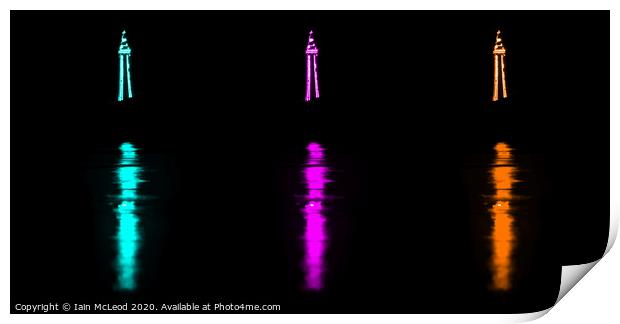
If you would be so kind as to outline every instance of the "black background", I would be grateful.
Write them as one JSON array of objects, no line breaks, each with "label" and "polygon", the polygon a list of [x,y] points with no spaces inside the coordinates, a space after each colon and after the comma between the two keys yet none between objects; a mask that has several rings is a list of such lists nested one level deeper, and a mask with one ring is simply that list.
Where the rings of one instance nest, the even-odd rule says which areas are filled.
[{"label": "black background", "polygon": [[[346,201],[343,214],[369,213],[360,202],[367,196],[403,201],[412,200],[408,193],[442,191],[441,185],[430,187],[423,167],[454,166],[439,178],[462,179],[464,156],[486,153],[501,138],[540,161],[540,173],[533,175],[543,187],[540,253],[534,258],[545,267],[513,303],[499,301],[478,290],[476,280],[455,286],[478,275],[456,265],[467,263],[471,243],[440,240],[434,232],[418,239],[430,247],[405,258],[399,252],[373,251],[372,256],[398,259],[399,270],[381,284],[371,280],[370,291],[386,284],[396,288],[413,262],[416,266],[439,265],[416,273],[420,292],[392,289],[383,306],[366,308],[346,293],[333,293],[331,301],[312,310],[292,305],[284,312],[459,312],[530,311],[550,306],[556,295],[560,264],[588,263],[603,255],[608,233],[609,161],[609,12],[131,12],[11,12],[12,197],[11,238],[11,302],[47,301],[52,297],[90,296],[87,300],[109,300],[91,282],[91,272],[102,263],[89,248],[97,245],[96,203],[86,172],[97,149],[130,138],[171,160],[168,174],[163,175],[173,196],[163,212],[190,218],[196,209],[173,206],[176,197],[213,190],[205,182],[228,183],[231,195],[244,185],[244,170],[234,175],[218,173],[226,167],[245,170],[256,161],[244,160],[239,151],[251,152],[273,175],[282,157],[293,155],[307,139],[319,139],[342,157],[340,162],[364,177],[349,175],[343,191],[360,198]],[[305,50],[308,30],[313,29],[320,52],[318,59],[321,97],[318,103],[304,104]],[[509,100],[492,105],[492,49],[497,28],[503,31]],[[123,28],[132,49],[133,100],[117,104],[118,63],[117,50]],[[161,254],[183,259],[181,236],[201,235],[198,230],[168,223],[170,236],[162,241]],[[173,300],[191,294],[169,282],[139,298],[160,294]],[[406,228],[380,222],[374,225],[384,240],[407,233]],[[453,201],[455,214],[466,212],[467,196],[438,197],[437,204]],[[372,226],[360,220],[344,241],[351,246]],[[442,235],[454,235],[469,226],[467,218],[456,218]],[[262,194],[286,201],[286,193],[272,186]],[[406,205],[394,204],[374,213],[401,213]],[[200,271],[190,270],[181,281],[189,287]],[[355,275],[342,285],[356,295]],[[433,208],[416,206],[420,213],[432,217]],[[223,284],[219,290],[233,294],[236,288]],[[244,204],[264,201],[262,197],[250,197]],[[246,259],[265,263],[248,251]],[[368,193],[383,187],[392,194]],[[71,262],[78,254],[84,269]],[[177,273],[160,264],[160,273]],[[274,301],[272,297],[258,296],[260,302]],[[402,178],[400,185],[383,180]],[[439,284],[436,277],[453,278]],[[413,164],[422,171],[406,171]],[[438,256],[452,249],[447,259]],[[210,164],[211,171],[197,172]],[[444,157],[456,157],[450,164]],[[71,164],[75,172],[65,172]],[[274,257],[272,264],[284,261]],[[537,288],[547,293],[534,294]]]}]

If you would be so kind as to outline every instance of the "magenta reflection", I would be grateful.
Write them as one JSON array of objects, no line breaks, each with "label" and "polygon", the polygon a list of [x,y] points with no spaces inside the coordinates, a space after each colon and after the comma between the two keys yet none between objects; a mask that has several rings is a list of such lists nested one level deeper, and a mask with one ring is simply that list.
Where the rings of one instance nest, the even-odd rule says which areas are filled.
[{"label": "magenta reflection", "polygon": [[329,171],[328,167],[324,166],[324,150],[318,143],[310,143],[307,147],[308,153],[308,157],[304,172],[307,194],[305,195],[303,212],[306,223],[305,232],[303,237],[305,254],[304,258],[305,288],[309,290],[321,290],[323,287],[323,274],[325,269],[324,258],[327,242],[325,210],[324,204],[325,196],[324,192],[325,186],[329,181],[327,175]]}]

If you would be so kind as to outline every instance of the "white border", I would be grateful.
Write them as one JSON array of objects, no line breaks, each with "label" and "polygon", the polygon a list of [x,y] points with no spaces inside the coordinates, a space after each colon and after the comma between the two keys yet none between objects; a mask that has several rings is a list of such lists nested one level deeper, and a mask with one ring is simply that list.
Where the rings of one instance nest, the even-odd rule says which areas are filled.
[{"label": "white border", "polygon": [[[321,9],[397,9],[420,10],[438,9],[467,10],[528,10],[585,9],[612,10],[611,19],[611,58],[617,57],[617,43],[612,36],[618,37],[617,2],[596,0],[582,1],[569,0],[559,1],[524,0],[518,1],[462,1],[456,0],[419,3],[412,1],[383,0],[379,1],[357,0],[338,1],[334,0],[310,0],[294,2],[290,0],[259,0],[199,1],[178,0],[172,1],[122,1],[118,0],[98,1],[58,0],[18,1],[11,0],[1,3],[5,10],[0,17],[2,28],[0,44],[3,44],[2,54],[2,105],[0,111],[0,164],[0,181],[1,185],[0,204],[2,208],[2,239],[1,260],[9,260],[10,224],[10,90],[10,28],[9,9],[31,10],[38,9],[74,9],[97,10],[126,9],[130,10],[195,9],[209,10],[220,9],[288,9],[300,10]],[[618,275],[620,268],[620,257],[617,251],[609,250],[617,233],[618,219],[620,174],[617,170],[620,157],[618,111],[616,99],[618,66],[612,58],[611,65],[611,183],[610,201],[611,215],[610,241],[607,249],[608,253],[593,270],[594,274],[588,276],[556,306],[539,322],[558,323],[582,323],[589,320],[598,323],[616,323],[618,319],[617,304],[620,281]],[[171,321],[231,323],[245,322],[260,323],[335,323],[345,321],[364,323],[388,322],[393,323],[493,323],[532,319],[542,316],[549,310],[533,314],[513,315],[312,315],[250,315],[240,314],[184,315],[156,314],[148,315],[109,315],[105,316],[79,315],[9,315],[9,286],[10,278],[8,262],[4,262],[0,270],[2,277],[0,307],[5,307],[6,319],[18,322],[82,323],[86,322],[103,323],[114,321],[167,323]],[[577,277],[583,276],[583,271],[577,268],[589,268],[598,262],[591,264],[566,268],[562,275],[579,272]]]}]

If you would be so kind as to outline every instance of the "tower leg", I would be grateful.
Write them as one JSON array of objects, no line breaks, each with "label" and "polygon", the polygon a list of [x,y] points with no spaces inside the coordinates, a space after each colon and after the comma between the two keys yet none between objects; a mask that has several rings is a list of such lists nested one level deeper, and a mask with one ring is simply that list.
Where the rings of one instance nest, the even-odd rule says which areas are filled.
[{"label": "tower leg", "polygon": [[311,65],[310,56],[308,53],[307,58],[307,73],[306,88],[306,92],[305,101],[310,101],[311,93]]},{"label": "tower leg", "polygon": [[318,77],[317,67],[316,56],[318,55],[313,55],[314,73],[314,77],[315,93],[315,97],[318,98],[319,98],[319,94]]},{"label": "tower leg", "polygon": [[128,98],[132,98],[132,88],[130,74],[130,55],[127,55],[126,62],[126,70],[127,84]]},{"label": "tower leg", "polygon": [[124,81],[124,62],[123,55],[119,55],[119,84],[118,97],[118,101],[122,101],[124,96],[124,89],[123,85]]},{"label": "tower leg", "polygon": [[501,58],[501,71],[502,75],[501,77],[502,81],[503,97],[503,98],[507,98],[507,91],[505,75],[505,55],[502,55]]},{"label": "tower leg", "polygon": [[498,99],[498,76],[499,72],[498,70],[499,66],[498,65],[499,63],[497,54],[494,54],[494,81],[493,92],[493,96],[492,100],[495,101],[499,100]]}]

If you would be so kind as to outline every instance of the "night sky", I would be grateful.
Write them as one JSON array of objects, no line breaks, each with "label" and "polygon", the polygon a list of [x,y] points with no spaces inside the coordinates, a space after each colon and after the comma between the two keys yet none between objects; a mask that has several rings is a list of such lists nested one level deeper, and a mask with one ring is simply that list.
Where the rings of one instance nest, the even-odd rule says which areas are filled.
[{"label": "night sky", "polygon": [[[323,100],[341,103],[330,109],[349,120],[404,114],[464,114],[488,104],[492,88],[492,51],[496,29],[502,29],[507,53],[507,78],[511,100],[522,103],[523,118],[534,124],[569,123],[577,119],[586,125],[607,116],[607,109],[584,112],[583,106],[604,106],[608,99],[609,63],[608,12],[406,12],[174,12],[88,12],[52,13],[14,12],[11,29],[15,64],[19,62],[20,69],[12,72],[13,94],[36,107],[41,102],[62,102],[65,109],[43,109],[45,114],[71,116],[76,111],[87,116],[104,111],[114,104],[117,89],[118,67],[117,51],[122,29],[126,30],[132,52],[133,83],[136,100],[149,107],[150,114],[166,114],[170,111],[163,103],[189,102],[174,109],[191,116],[226,112],[225,105],[256,106],[246,114],[279,116],[303,100],[305,78],[304,51],[309,30],[314,29],[319,49],[320,80]],[[92,108],[76,107],[86,100]],[[268,102],[270,109],[259,107]]]}]

